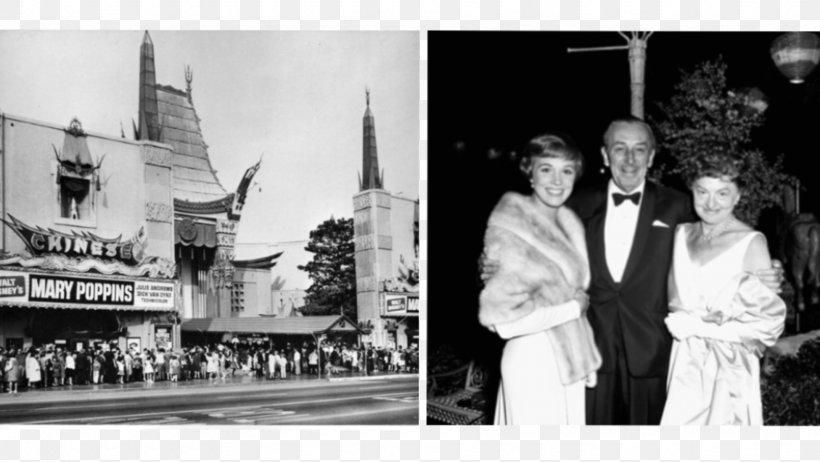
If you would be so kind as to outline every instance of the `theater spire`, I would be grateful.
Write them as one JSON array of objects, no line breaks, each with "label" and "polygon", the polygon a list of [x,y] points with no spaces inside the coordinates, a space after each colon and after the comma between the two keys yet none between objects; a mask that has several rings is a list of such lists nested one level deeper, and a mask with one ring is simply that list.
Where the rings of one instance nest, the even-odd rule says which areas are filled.
[{"label": "theater spire", "polygon": [[375,123],[373,115],[370,109],[370,92],[368,88],[366,91],[366,101],[367,107],[363,119],[363,166],[362,173],[359,178],[360,187],[360,191],[372,189],[383,189],[383,172],[380,174],[378,167],[378,160],[375,129]]}]

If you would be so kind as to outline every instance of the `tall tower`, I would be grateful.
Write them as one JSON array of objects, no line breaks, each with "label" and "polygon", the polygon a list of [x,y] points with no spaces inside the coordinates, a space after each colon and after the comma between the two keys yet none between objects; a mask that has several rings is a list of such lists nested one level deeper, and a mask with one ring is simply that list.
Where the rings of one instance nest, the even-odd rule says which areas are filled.
[{"label": "tall tower", "polygon": [[383,173],[380,175],[379,171],[374,117],[369,107],[370,97],[370,92],[366,89],[366,101],[367,107],[363,119],[363,167],[362,171],[363,179],[360,175],[359,181],[360,185],[360,191],[364,191],[370,189],[383,189]]},{"label": "tall tower", "polygon": [[358,321],[373,325],[369,341],[375,346],[385,346],[388,340],[386,327],[382,318],[381,288],[384,280],[391,277],[392,271],[391,200],[391,194],[383,189],[383,174],[379,175],[376,143],[374,118],[369,106],[369,90],[366,94],[367,107],[363,119],[363,171],[359,178],[360,192],[353,197],[354,205],[354,231]]},{"label": "tall tower", "polygon": [[144,140],[159,141],[159,136],[158,110],[154,58],[154,51],[153,44],[148,31],[145,31],[140,53],[139,99],[139,125],[136,138]]}]

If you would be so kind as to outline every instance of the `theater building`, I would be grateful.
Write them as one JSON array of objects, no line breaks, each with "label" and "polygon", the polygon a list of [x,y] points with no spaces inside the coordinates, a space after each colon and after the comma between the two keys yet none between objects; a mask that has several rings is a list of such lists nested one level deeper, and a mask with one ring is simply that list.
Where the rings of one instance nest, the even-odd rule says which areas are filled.
[{"label": "theater building", "polygon": [[265,272],[273,265],[278,255],[269,255],[258,260],[243,262],[237,267],[234,261],[236,236],[249,185],[261,165],[261,160],[248,168],[234,192],[228,192],[218,179],[211,164],[207,145],[202,133],[199,116],[195,108],[192,86],[193,74],[189,68],[185,70],[186,90],[156,83],[153,42],[146,31],[140,51],[139,106],[139,123],[135,133],[137,139],[158,142],[171,147],[170,167],[172,172],[171,189],[173,200],[173,232],[174,258],[177,264],[181,291],[179,314],[181,318],[212,318],[252,316],[258,313],[257,302],[262,301],[264,310],[271,305],[266,297],[256,298],[257,286],[265,283]]},{"label": "theater building", "polygon": [[53,343],[73,349],[94,344],[117,342],[122,346],[174,349],[179,347],[181,318],[220,318],[258,315],[259,309],[269,311],[269,270],[279,255],[244,261],[234,261],[235,238],[249,185],[262,162],[249,166],[235,191],[227,192],[214,173],[193,102],[191,70],[186,68],[186,90],[155,83],[154,46],[146,31],[139,51],[139,110],[132,140],[86,132],[77,118],[65,126],[0,113],[0,324],[0,346],[20,347]]},{"label": "theater building", "polygon": [[123,347],[127,344],[145,348],[172,344],[177,283],[175,276],[173,234],[173,201],[171,189],[171,150],[169,146],[147,141],[138,142],[85,132],[77,118],[64,127],[1,113],[0,134],[0,281],[0,346],[18,348],[33,345],[53,344],[74,350],[82,346],[115,342]]},{"label": "theater building", "polygon": [[384,173],[379,171],[374,117],[369,105],[369,93],[363,121],[363,170],[359,179],[361,191],[353,197],[354,207],[354,227],[357,303],[357,314],[360,324],[369,334],[363,340],[377,347],[407,347],[415,343],[418,347],[419,285],[418,250],[419,242],[419,202],[392,194],[384,187]]}]

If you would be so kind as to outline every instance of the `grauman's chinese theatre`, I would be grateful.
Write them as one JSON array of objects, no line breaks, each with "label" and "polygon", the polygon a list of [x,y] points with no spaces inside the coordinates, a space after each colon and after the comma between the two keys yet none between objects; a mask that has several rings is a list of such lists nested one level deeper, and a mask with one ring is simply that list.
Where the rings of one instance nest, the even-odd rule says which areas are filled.
[{"label": "grauman's chinese theatre", "polygon": [[[173,228],[171,235],[181,290],[178,312],[181,318],[213,318],[241,316],[245,310],[243,283],[234,284],[237,268],[233,262],[236,235],[247,192],[253,178],[260,167],[261,161],[247,169],[235,192],[228,193],[219,181],[210,162],[208,147],[204,140],[193,101],[192,86],[193,75],[189,68],[185,71],[186,91],[155,83],[154,46],[147,31],[142,42],[140,57],[139,124],[135,128],[135,137],[140,140],[155,141],[171,147],[172,194],[174,211]],[[265,259],[273,266],[276,254]]]},{"label": "grauman's chinese theatre", "polygon": [[370,108],[370,96],[368,91],[366,98],[367,105],[363,119],[363,170],[359,178],[360,192],[353,197],[354,207],[354,231],[357,299],[357,314],[360,325],[368,333],[364,341],[377,346],[394,348],[418,345],[419,313],[419,271],[418,260],[419,238],[419,202],[392,194],[384,187],[384,173],[379,171],[375,129],[375,119]]},{"label": "grauman's chinese theatre", "polygon": [[53,343],[70,349],[108,342],[141,348],[179,348],[179,317],[229,317],[244,308],[230,302],[234,276],[233,247],[246,191],[260,164],[249,167],[236,192],[227,194],[213,172],[193,104],[190,71],[186,71],[187,91],[155,84],[153,45],[146,31],[140,53],[139,123],[134,123],[134,140],[86,132],[77,118],[65,126],[0,113],[0,264],[0,346],[15,347]]}]

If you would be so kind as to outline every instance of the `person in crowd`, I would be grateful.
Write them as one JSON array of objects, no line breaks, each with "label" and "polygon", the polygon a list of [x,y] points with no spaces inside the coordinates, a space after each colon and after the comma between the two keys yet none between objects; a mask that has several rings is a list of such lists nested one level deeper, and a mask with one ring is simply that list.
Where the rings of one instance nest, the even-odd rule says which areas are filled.
[{"label": "person in crowd", "polygon": [[40,387],[42,388],[46,388],[51,386],[52,372],[52,365],[51,358],[53,354],[50,348],[46,348],[44,351],[40,351],[38,358],[40,365],[41,374]]},{"label": "person in crowd", "polygon": [[530,183],[531,193],[526,195],[509,192],[504,195],[491,213],[485,235],[482,265],[485,269],[485,285],[480,295],[479,322],[506,340],[501,363],[501,378],[495,415],[495,424],[583,424],[585,411],[584,386],[595,386],[595,373],[601,362],[585,313],[588,303],[589,267],[583,226],[579,218],[565,204],[582,172],[583,156],[569,139],[550,132],[531,139],[521,154],[520,169]]},{"label": "person in crowd", "polygon": [[675,233],[672,267],[669,282],[670,312],[665,321],[673,339],[667,386],[667,398],[661,421],[665,425],[763,425],[760,385],[760,359],[766,347],[772,346],[784,330],[786,306],[777,294],[762,283],[755,273],[772,267],[765,236],[737,218],[734,212],[744,193],[744,174],[751,169],[727,147],[715,146],[715,152],[695,160],[696,169],[690,184],[699,221],[678,226]]},{"label": "person in crowd", "polygon": [[299,348],[293,348],[293,358],[294,376],[300,376],[302,367],[301,364],[301,353]]},{"label": "person in crowd", "polygon": [[54,354],[52,358],[52,372],[53,382],[54,386],[63,386],[65,383],[65,355],[62,349],[58,348]]},{"label": "person in crowd", "polygon": [[[586,423],[590,425],[654,425],[660,422],[666,398],[666,383],[672,340],[663,320],[668,312],[667,277],[671,262],[674,231],[679,224],[693,221],[691,201],[684,193],[646,181],[646,175],[654,160],[656,143],[652,129],[642,120],[631,116],[611,121],[605,133],[601,154],[612,178],[603,184],[577,191],[567,203],[584,222],[591,274],[589,319],[603,362],[597,374],[597,386],[587,390]],[[770,269],[758,274],[769,286],[778,287],[782,280],[782,269]]]},{"label": "person in crowd", "polygon": [[13,394],[18,392],[18,382],[20,379],[20,368],[16,356],[16,352],[12,349],[7,353],[4,369],[4,379],[7,385],[8,393]]},{"label": "person in crowd", "polygon": [[131,350],[126,350],[123,355],[124,365],[125,369],[124,378],[124,383],[128,383],[132,381],[133,373],[133,358]]},{"label": "person in crowd", "polygon": [[69,351],[67,351],[65,355],[65,380],[68,385],[71,386],[74,384],[74,378],[76,367],[76,353]]},{"label": "person in crowd", "polygon": [[272,350],[269,354],[268,359],[269,375],[271,380],[276,378],[276,370],[278,366],[279,362],[279,355],[277,350]]},{"label": "person in crowd", "polygon": [[283,350],[279,356],[278,362],[279,366],[280,376],[281,379],[287,379],[287,371],[289,363],[285,352]]},{"label": "person in crowd", "polygon": [[157,381],[162,381],[166,380],[167,376],[167,366],[164,348],[159,348],[156,353],[154,359],[155,377]]},{"label": "person in crowd", "polygon": [[121,353],[117,358],[116,362],[117,366],[117,383],[121,384],[125,384],[126,367],[125,369],[125,358]]},{"label": "person in crowd", "polygon": [[75,361],[75,376],[73,382],[78,385],[84,385],[88,383],[89,370],[88,369],[88,362],[86,349],[82,346],[76,354]]},{"label": "person in crowd", "polygon": [[133,373],[132,381],[144,381],[143,364],[143,357],[136,349],[133,353],[132,363]]},{"label": "person in crowd", "polygon": [[309,373],[315,376],[318,372],[318,354],[315,348],[311,350],[308,356]]},{"label": "person in crowd", "polygon": [[207,375],[210,380],[214,380],[218,377],[219,371],[219,355],[217,350],[212,350],[210,354],[207,356],[206,369]]},{"label": "person in crowd", "polygon": [[178,382],[180,374],[181,366],[181,362],[178,356],[174,355],[171,355],[168,365],[169,365],[169,373],[171,382]]},{"label": "person in crowd", "polygon": [[144,383],[154,383],[155,379],[155,358],[153,354],[148,349],[144,349],[142,356],[143,377]]},{"label": "person in crowd", "polygon": [[191,354],[191,363],[192,379],[196,380],[197,379],[204,378],[204,375],[202,373],[202,360],[199,347],[197,347],[192,349]]}]

